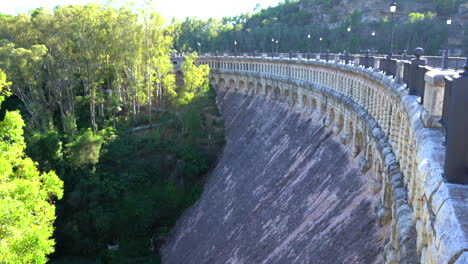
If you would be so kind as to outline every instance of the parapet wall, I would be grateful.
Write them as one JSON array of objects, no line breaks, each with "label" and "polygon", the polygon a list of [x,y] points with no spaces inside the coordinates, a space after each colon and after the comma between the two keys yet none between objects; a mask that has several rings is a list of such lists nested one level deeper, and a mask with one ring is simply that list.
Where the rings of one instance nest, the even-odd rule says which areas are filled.
[{"label": "parapet wall", "polygon": [[211,83],[218,89],[235,91],[284,101],[297,111],[302,111],[312,114],[317,121],[322,121],[334,131],[351,150],[352,155],[360,157],[360,167],[362,171],[372,170],[374,177],[368,179],[369,191],[374,194],[379,193],[381,200],[376,211],[382,226],[390,225],[392,232],[384,253],[386,263],[468,263],[468,241],[466,236],[468,221],[468,186],[445,183],[443,176],[443,166],[445,154],[444,137],[440,128],[425,127],[431,122],[431,116],[419,101],[418,97],[409,95],[404,84],[398,83],[392,78],[369,69],[336,63],[317,61],[237,57],[201,57],[197,62],[210,65],[211,71]]}]

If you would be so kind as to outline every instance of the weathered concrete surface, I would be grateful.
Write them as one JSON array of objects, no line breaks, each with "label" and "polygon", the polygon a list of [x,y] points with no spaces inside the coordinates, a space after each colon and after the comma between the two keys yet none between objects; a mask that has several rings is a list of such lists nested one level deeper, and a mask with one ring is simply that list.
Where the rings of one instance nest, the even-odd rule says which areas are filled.
[{"label": "weathered concrete surface", "polygon": [[237,93],[219,93],[219,101],[227,126],[227,142],[222,158],[206,184],[205,190],[199,202],[187,211],[179,221],[162,251],[163,263],[171,264],[194,263],[315,263],[384,263],[381,257],[387,232],[378,226],[373,202],[380,199],[370,196],[366,183],[366,176],[359,172],[357,158],[351,160],[349,152],[323,125],[315,122],[310,118],[290,110],[285,104],[280,104],[261,97],[246,97]]}]

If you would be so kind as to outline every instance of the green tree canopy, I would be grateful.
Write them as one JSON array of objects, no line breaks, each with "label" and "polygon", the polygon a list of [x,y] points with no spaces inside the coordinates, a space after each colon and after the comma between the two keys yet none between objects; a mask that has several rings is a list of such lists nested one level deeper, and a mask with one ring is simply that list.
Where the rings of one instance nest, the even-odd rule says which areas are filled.
[{"label": "green tree canopy", "polygon": [[[63,194],[62,182],[53,171],[46,173],[40,173],[33,161],[23,154],[26,146],[23,136],[24,121],[18,111],[6,112],[5,117],[0,122],[0,201],[0,257],[0,263],[44,263],[48,260],[46,256],[54,251],[54,241],[51,237],[53,232],[53,222],[55,218],[55,212],[54,199],[61,199]],[[6,82],[6,74],[0,70],[0,104],[9,94],[8,90],[9,83]]]}]

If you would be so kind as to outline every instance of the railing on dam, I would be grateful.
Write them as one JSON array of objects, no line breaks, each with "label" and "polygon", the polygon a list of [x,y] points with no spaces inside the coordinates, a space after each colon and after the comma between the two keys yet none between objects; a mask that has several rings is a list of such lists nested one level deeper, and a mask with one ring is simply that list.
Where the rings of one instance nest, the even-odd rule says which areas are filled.
[{"label": "railing on dam", "polygon": [[[463,115],[466,111],[454,111],[450,114],[450,106],[455,106],[468,100],[468,97],[462,93],[459,96],[451,98],[452,89],[464,89],[461,87],[468,87],[463,78],[452,78],[459,73],[455,71],[445,71],[426,66],[427,59],[421,59],[422,52],[420,50],[411,61],[394,59],[380,58],[377,59],[369,55],[352,57],[353,65],[360,67],[369,68],[393,76],[396,82],[402,83],[406,84],[409,94],[418,96],[420,102],[428,112],[430,119],[424,121],[425,127],[439,127],[442,125],[445,131],[446,138],[445,142],[456,142],[459,144],[452,146],[448,143],[447,150],[448,155],[456,153],[456,156],[446,161],[446,165],[445,176],[448,181],[456,183],[468,184],[468,147],[463,140],[468,129],[465,129],[464,124],[468,118]],[[276,72],[276,68],[262,68],[262,64],[253,64],[251,68],[240,69],[243,65],[234,66],[233,70],[254,71],[268,74],[279,75],[286,75],[284,69]],[[290,61],[305,61],[301,55],[290,56]],[[287,75],[289,77],[295,78],[299,80],[317,82],[313,79]],[[332,61],[335,63],[342,63],[345,59],[343,55],[337,55],[337,60]],[[225,69],[225,64],[211,65],[213,69]],[[453,120],[451,133],[448,133],[448,120],[451,118]],[[458,63],[459,58],[452,58]],[[286,59],[278,57],[281,61]],[[454,81],[458,85],[452,85]],[[467,69],[465,75],[468,75]],[[460,144],[463,148],[459,148]],[[212,66],[219,66],[218,68]]]},{"label": "railing on dam", "polygon": [[[414,244],[421,263],[464,263],[468,258],[468,185],[446,183],[447,174],[455,175],[455,181],[465,183],[468,160],[466,134],[468,130],[467,114],[468,106],[468,76],[455,71],[443,71],[425,67],[418,56],[411,61],[395,60],[393,65],[378,66],[375,59],[356,57],[349,66],[338,60],[328,61],[300,57],[292,58],[251,57],[241,56],[214,56],[206,55],[199,58],[197,63],[210,65],[212,83],[220,89],[235,91],[282,100],[298,110],[311,113],[333,127],[333,131],[342,131],[342,142],[353,141],[353,155],[363,151],[368,162],[372,155],[379,157],[379,161],[372,165],[376,174],[392,174],[384,185],[382,195],[392,197],[392,241],[399,232],[411,233],[411,229],[403,224],[405,218],[411,218],[416,235]],[[355,118],[367,119],[360,127],[368,132],[357,131]],[[400,236],[399,242],[390,242],[395,249],[404,242]],[[408,208],[401,209],[402,204],[408,204]],[[349,114],[354,111],[360,114]]]}]

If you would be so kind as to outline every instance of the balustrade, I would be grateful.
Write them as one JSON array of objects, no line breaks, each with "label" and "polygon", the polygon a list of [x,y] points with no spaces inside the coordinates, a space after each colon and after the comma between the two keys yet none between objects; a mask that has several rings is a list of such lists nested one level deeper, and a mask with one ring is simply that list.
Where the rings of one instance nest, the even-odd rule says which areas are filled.
[{"label": "balustrade", "polygon": [[[373,192],[378,192],[382,186],[386,186],[383,191],[384,211],[391,207],[389,200],[394,199],[395,191],[387,190],[388,185],[395,184],[395,179],[389,177],[399,171],[404,175],[402,182],[407,191],[408,208],[414,212],[413,220],[417,233],[417,249],[423,263],[446,263],[448,259],[453,260],[464,248],[466,241],[466,232],[459,226],[466,226],[466,220],[457,218],[456,213],[467,214],[466,204],[461,208],[452,204],[458,200],[450,193],[455,189],[463,187],[445,184],[442,175],[444,171],[444,155],[449,161],[445,161],[445,174],[457,175],[447,180],[465,184],[468,159],[468,141],[465,136],[468,129],[468,120],[466,115],[468,104],[468,78],[457,82],[458,91],[453,88],[455,71],[438,72],[424,65],[425,61],[418,56],[410,62],[395,60],[376,59],[371,62],[361,59],[357,59],[354,66],[340,63],[303,59],[307,56],[298,56],[288,60],[289,55],[272,58],[259,54],[260,58],[238,57],[200,57],[199,63],[210,65],[213,75],[232,76],[232,81],[238,85],[240,76],[251,76],[252,87],[256,89],[255,94],[262,94],[275,99],[281,98],[296,109],[311,113],[316,120],[323,119],[325,125],[330,126],[334,133],[341,133],[342,143],[352,142],[354,155],[367,149],[366,158],[377,175],[371,180]],[[391,145],[399,170],[395,171],[395,165],[387,162],[389,158],[387,150],[378,147],[382,141],[367,144],[366,134],[358,131],[364,131],[366,126],[355,121],[348,111],[331,95],[317,93],[314,89],[327,89],[345,96],[368,113],[375,121]],[[392,245],[396,248],[402,247],[398,238],[402,234],[392,233]],[[446,131],[447,155],[445,156],[444,136],[441,132],[441,128]],[[226,81],[231,88],[230,80],[218,81],[219,87],[224,87]],[[451,209],[450,213],[431,215],[435,212]],[[397,213],[396,204],[393,204],[393,218]],[[322,55],[321,59],[332,58],[330,54]],[[441,81],[438,76],[452,76]],[[397,223],[392,223],[392,229],[396,229]],[[385,69],[386,77],[379,69]],[[370,152],[378,150],[380,154]],[[310,58],[318,58],[314,54]],[[239,63],[245,66],[238,67]]]}]

